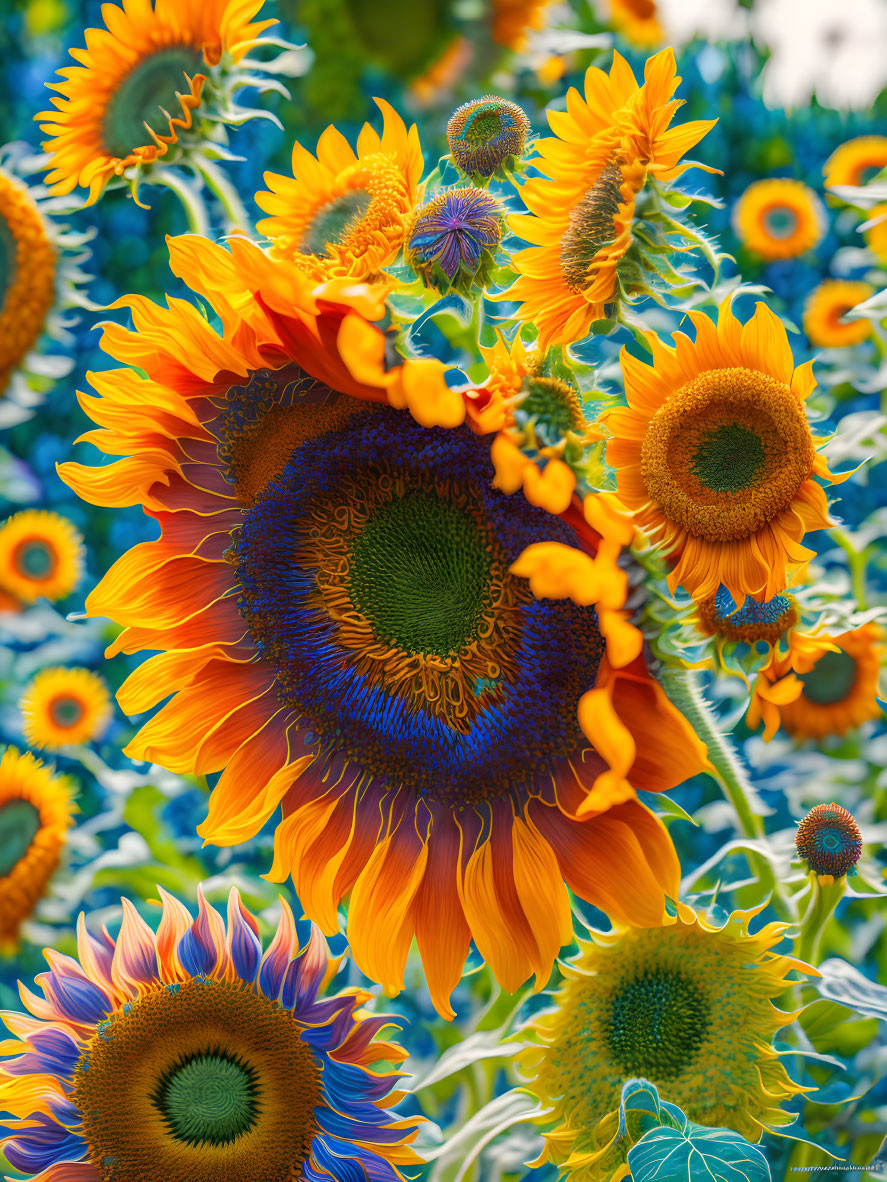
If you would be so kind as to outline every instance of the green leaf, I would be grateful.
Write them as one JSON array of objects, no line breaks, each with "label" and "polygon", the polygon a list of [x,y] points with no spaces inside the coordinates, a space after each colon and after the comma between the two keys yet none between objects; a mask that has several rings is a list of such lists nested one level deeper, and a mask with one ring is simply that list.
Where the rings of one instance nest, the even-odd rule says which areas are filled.
[{"label": "green leaf", "polygon": [[765,1155],[759,1147],[751,1144],[732,1130],[705,1128],[690,1123],[685,1133],[668,1127],[650,1130],[627,1154],[633,1182],[771,1182],[771,1175]]}]

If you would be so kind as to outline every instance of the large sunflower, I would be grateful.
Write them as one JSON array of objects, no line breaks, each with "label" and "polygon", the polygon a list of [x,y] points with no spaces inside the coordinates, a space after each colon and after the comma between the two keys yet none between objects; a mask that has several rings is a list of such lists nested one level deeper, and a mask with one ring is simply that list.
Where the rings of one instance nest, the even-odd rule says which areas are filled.
[{"label": "large sunflower", "polygon": [[823,638],[815,651],[803,653],[791,642],[787,654],[775,654],[758,676],[747,718],[748,726],[765,725],[764,738],[769,741],[780,726],[796,740],[821,739],[831,735],[840,736],[870,720],[881,718],[883,711],[878,701],[880,672],[884,655],[883,632],[878,625],[870,623],[837,636]]},{"label": "large sunflower", "polygon": [[[161,524],[161,540],[138,545],[118,562],[87,600],[87,611],[127,626],[110,651],[161,650],[130,677],[118,696],[124,710],[138,714],[171,693],[176,695],[138,734],[127,752],[177,771],[221,772],[200,833],[223,846],[249,840],[282,803],[272,878],[292,876],[304,910],[327,932],[337,931],[337,903],[350,892],[348,935],[358,965],[389,988],[399,989],[408,948],[416,936],[435,1002],[445,1013],[472,939],[507,988],[514,989],[533,971],[544,982],[559,947],[570,938],[569,904],[563,882],[619,919],[657,924],[679,870],[664,828],[635,798],[634,788],[668,788],[704,767],[703,749],[644,668],[639,635],[608,659],[604,640],[621,641],[627,582],[602,513],[574,506],[568,521],[493,489],[489,444],[464,425],[465,405],[434,360],[397,361],[378,322],[386,315],[383,289],[332,283],[317,289],[305,275],[238,238],[229,252],[197,237],[171,241],[173,268],[196,285],[225,325],[221,338],[187,302],[163,308],[130,296],[135,332],[106,326],[104,345],[114,356],[146,371],[118,370],[92,377],[100,396],[81,400],[102,429],[89,436],[101,449],[125,458],[95,469],[66,463],[61,474],[83,498],[104,505],[141,504]],[[509,569],[525,550],[542,541],[595,565],[579,600],[535,600],[525,577]],[[625,871],[615,880],[609,870],[616,849]],[[536,554],[536,579],[549,568]]]},{"label": "large sunflower", "polygon": [[790,1124],[795,1118],[780,1106],[806,1090],[791,1080],[772,1044],[774,1034],[798,1015],[783,1013],[772,1004],[786,991],[786,975],[794,969],[816,972],[793,959],[772,952],[789,925],[772,923],[751,935],[750,922],[761,909],[734,912],[723,924],[715,924],[680,903],[674,920],[661,927],[594,934],[565,968],[566,980],[555,998],[555,1008],[531,1019],[525,1032],[541,1044],[520,1053],[529,1088],[552,1111],[550,1121],[558,1126],[545,1134],[546,1145],[539,1162],[554,1160],[573,1182],[608,1182],[625,1158],[619,1135],[619,1102],[623,1082],[634,1077],[651,1080],[663,1098],[679,1106],[690,1119],[702,1125],[732,1128],[754,1142],[770,1127]]},{"label": "large sunflower", "polygon": [[673,591],[679,583],[698,600],[713,596],[722,584],[739,605],[749,596],[757,600],[771,599],[785,588],[789,572],[799,571],[814,553],[800,544],[805,532],[830,526],[825,493],[812,477],[837,481],[818,452],[805,415],[804,402],[815,387],[811,362],[796,369],[782,321],[762,302],[744,327],[734,315],[728,299],[721,305],[717,326],[703,313],[688,313],[696,330],[695,342],[682,333],[674,333],[674,349],[649,332],[652,365],[643,364],[623,348],[621,359],[628,407],[609,412],[604,420],[612,435],[607,445],[607,462],[616,469],[618,494],[642,527],[675,560],[668,582]]},{"label": "large sunflower", "polygon": [[43,145],[51,160],[47,182],[54,193],[67,194],[77,186],[88,190],[88,205],[98,199],[108,181],[134,166],[149,165],[178,144],[181,133],[191,130],[194,113],[200,111],[203,93],[214,70],[243,59],[262,32],[276,21],[252,22],[264,0],[135,0],[127,0],[122,9],[110,3],[101,7],[106,27],[86,30],[86,48],[69,51],[78,64],[58,71],[64,81],[47,84],[62,97],[51,99],[55,108],[34,116],[49,138]]},{"label": "large sunflower", "polygon": [[399,1046],[373,1037],[393,1020],[360,1010],[371,995],[355,988],[324,998],[323,985],[333,970],[323,938],[315,928],[301,953],[293,916],[284,902],[276,934],[265,951],[256,921],[231,889],[227,922],[200,896],[196,922],[180,902],[163,892],[163,910],[156,933],[125,899],[119,937],[88,931],[82,913],[78,925],[78,960],[47,949],[50,970],[37,978],[43,997],[21,988],[28,1014],[6,1012],[3,1019],[14,1037],[0,1047],[0,1094],[7,1119],[6,1158],[13,1167],[44,1182],[284,1182],[356,1178],[395,1182],[403,1177],[397,1166],[420,1161],[409,1147],[421,1118],[399,1120],[388,1108],[399,1096],[390,1091],[400,1076],[380,1065],[400,1063],[406,1054]]},{"label": "large sunflower", "polygon": [[0,758],[0,949],[5,955],[15,948],[19,928],[47,889],[50,880],[58,865],[74,809],[70,783],[28,752],[22,753],[9,746]]},{"label": "large sunflower", "polygon": [[386,101],[375,99],[385,118],[382,136],[366,123],[357,140],[356,153],[334,126],[329,127],[319,139],[316,158],[296,141],[292,154],[293,178],[267,172],[263,178],[269,189],[256,194],[257,205],[271,215],[258,223],[258,231],[271,239],[273,256],[289,259],[319,278],[344,277],[366,279],[377,275],[386,266],[392,263],[403,245],[406,227],[417,198],[417,188],[424,165],[416,125],[407,130],[401,118]]},{"label": "large sunflower", "polygon": [[548,111],[548,121],[555,136],[538,141],[536,167],[545,177],[528,180],[521,188],[521,196],[530,213],[509,218],[514,233],[535,245],[514,255],[518,278],[505,293],[507,299],[523,301],[517,316],[538,326],[540,346],[573,342],[585,336],[592,322],[605,316],[617,295],[619,265],[631,245],[636,200],[649,175],[663,181],[676,177],[692,164],[678,162],[715,125],[710,121],[695,121],[668,130],[668,125],[682,102],[671,98],[679,84],[673,50],[668,48],[646,61],[644,83],[640,87],[626,61],[616,52],[609,75],[594,67],[586,73],[584,99],[575,88],[568,91],[566,112]]}]

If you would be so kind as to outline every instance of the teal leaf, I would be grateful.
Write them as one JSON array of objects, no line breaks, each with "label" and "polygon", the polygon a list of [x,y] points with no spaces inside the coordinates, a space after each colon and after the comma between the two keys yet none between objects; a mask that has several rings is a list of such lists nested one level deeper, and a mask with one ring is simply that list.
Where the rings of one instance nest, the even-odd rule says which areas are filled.
[{"label": "teal leaf", "polygon": [[751,1144],[733,1130],[706,1128],[688,1123],[686,1131],[665,1127],[651,1130],[627,1154],[633,1182],[772,1182],[767,1159],[760,1147]]},{"label": "teal leaf", "polygon": [[866,1016],[887,1020],[887,988],[867,978],[853,966],[839,958],[829,958],[820,965],[821,977],[814,982],[821,996],[846,1006]]}]

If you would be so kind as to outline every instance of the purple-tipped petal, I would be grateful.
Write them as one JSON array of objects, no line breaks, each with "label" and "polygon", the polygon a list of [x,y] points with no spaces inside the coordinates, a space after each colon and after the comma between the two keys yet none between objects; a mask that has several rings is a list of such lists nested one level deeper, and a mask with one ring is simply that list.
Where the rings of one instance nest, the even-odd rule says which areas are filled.
[{"label": "purple-tipped petal", "polygon": [[187,973],[194,977],[201,976],[211,976],[224,958],[221,953],[225,946],[225,937],[224,924],[219,914],[207,903],[201,887],[198,886],[198,916],[179,943],[178,956]]},{"label": "purple-tipped petal", "polygon": [[140,916],[131,902],[124,898],[122,902],[123,918],[114,953],[111,971],[112,980],[116,988],[124,994],[157,980],[157,962],[155,933]]},{"label": "purple-tipped petal", "polygon": [[259,989],[267,997],[275,1001],[280,993],[287,970],[298,947],[298,937],[292,912],[285,900],[280,898],[282,912],[276,933],[261,963],[259,975]]},{"label": "purple-tipped petal", "polygon": [[262,944],[258,932],[257,922],[244,905],[236,887],[232,887],[228,898],[228,950],[235,971],[241,980],[251,983],[255,981],[257,975],[262,953]]}]

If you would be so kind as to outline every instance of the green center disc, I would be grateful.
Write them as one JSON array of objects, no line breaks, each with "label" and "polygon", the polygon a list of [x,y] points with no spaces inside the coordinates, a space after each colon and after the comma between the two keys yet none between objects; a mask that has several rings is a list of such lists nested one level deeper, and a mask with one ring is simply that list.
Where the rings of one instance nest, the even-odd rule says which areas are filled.
[{"label": "green center disc", "polygon": [[167,114],[181,116],[181,106],[175,94],[190,92],[184,75],[191,77],[205,69],[201,53],[186,46],[176,46],[158,51],[139,62],[120,84],[108,102],[102,125],[104,146],[111,155],[123,159],[135,148],[149,145],[153,142],[145,126],[146,121],[155,131],[167,132]]},{"label": "green center disc", "polygon": [[353,545],[347,586],[353,601],[381,637],[405,653],[445,656],[455,652],[476,637],[478,622],[487,604],[492,559],[481,531],[471,517],[457,506],[422,492],[382,503],[368,520]]},{"label": "green center disc", "polygon": [[252,1127],[258,1111],[256,1072],[247,1066],[218,1052],[214,1052],[190,1060],[174,1070],[161,1086],[155,1102],[163,1115],[172,1135],[178,1140],[194,1145],[205,1143],[219,1145],[233,1141]]},{"label": "green center disc", "polygon": [[338,244],[342,242],[353,225],[365,215],[373,199],[366,190],[355,189],[347,192],[327,203],[318,210],[303,235],[299,248],[301,253],[312,254],[319,257],[326,257],[329,244]]},{"label": "green center disc", "polygon": [[37,579],[46,578],[52,571],[54,563],[54,554],[44,542],[34,541],[26,543],[18,548],[16,558],[19,571],[27,577]]},{"label": "green center disc", "polygon": [[525,377],[520,390],[527,395],[516,409],[515,416],[519,423],[533,419],[546,428],[551,438],[545,442],[557,443],[568,431],[580,432],[586,427],[577,391],[567,383],[557,378],[543,377]]},{"label": "green center disc", "polygon": [[691,471],[701,484],[712,491],[738,493],[752,486],[762,470],[766,458],[763,444],[760,438],[754,431],[735,423],[725,423],[715,428],[704,436],[693,459]]},{"label": "green center disc", "polygon": [[51,712],[53,721],[57,726],[68,727],[75,725],[81,718],[83,714],[83,705],[77,698],[62,696],[52,701]]},{"label": "green center disc", "polygon": [[650,970],[624,985],[611,997],[610,1050],[617,1064],[624,1070],[626,1077],[635,1076],[657,1081],[673,1079],[687,1068],[702,1044],[709,1024],[708,1006],[702,991],[687,977],[677,972]]},{"label": "green center disc", "polygon": [[816,704],[830,705],[844,700],[852,690],[857,676],[857,665],[852,656],[845,652],[828,652],[821,657],[810,672],[800,675],[803,686],[803,697]]},{"label": "green center disc", "polygon": [[0,877],[5,877],[9,875],[27,851],[40,828],[40,812],[31,802],[17,798],[0,807]]},{"label": "green center disc", "polygon": [[778,208],[768,211],[765,217],[766,228],[773,238],[784,239],[789,237],[796,231],[798,220],[795,212],[787,208]]}]

